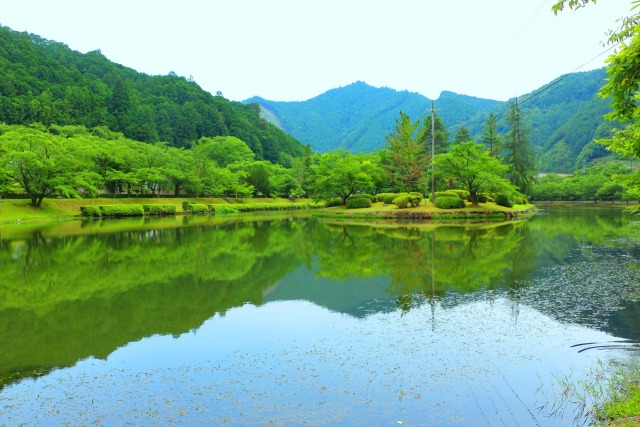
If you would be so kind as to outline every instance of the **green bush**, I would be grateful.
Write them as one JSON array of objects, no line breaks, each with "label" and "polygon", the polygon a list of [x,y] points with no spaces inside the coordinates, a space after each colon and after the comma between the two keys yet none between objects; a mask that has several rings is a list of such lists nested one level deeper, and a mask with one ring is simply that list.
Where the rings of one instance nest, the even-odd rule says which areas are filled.
[{"label": "green bush", "polygon": [[209,209],[212,213],[219,214],[239,213],[237,209],[236,209],[234,205],[224,204],[211,204],[207,206],[210,208]]},{"label": "green bush", "polygon": [[395,203],[392,201],[400,195],[396,193],[395,193],[388,193],[383,199],[384,204],[391,204]]},{"label": "green bush", "polygon": [[346,208],[349,209],[367,208],[372,206],[372,203],[370,199],[365,197],[357,197],[355,198],[350,198],[348,199],[346,204]]},{"label": "green bush", "polygon": [[375,196],[375,201],[378,202],[384,202],[384,199],[386,196],[395,195],[395,193],[380,193]]},{"label": "green bush", "polygon": [[458,193],[456,191],[452,190],[448,190],[444,191],[437,191],[434,193],[435,197],[435,198],[442,197],[460,197]]},{"label": "green bush", "polygon": [[455,190],[448,190],[454,192],[462,199],[466,200],[470,193],[466,190],[457,189]]},{"label": "green bush", "polygon": [[435,198],[434,203],[435,206],[441,209],[457,209],[466,207],[465,201],[456,195],[457,196],[443,196]]},{"label": "green bush", "polygon": [[343,206],[342,199],[338,197],[335,198],[333,198],[326,201],[325,206],[325,207],[329,208],[327,207]]},{"label": "green bush", "polygon": [[100,217],[101,215],[100,207],[98,206],[81,206],[80,208],[81,214],[82,216],[87,217]]},{"label": "green bush", "polygon": [[119,204],[117,205],[100,205],[99,208],[100,208],[101,216],[115,217],[138,216],[144,216],[144,210],[141,204]]},{"label": "green bush", "polygon": [[511,208],[514,204],[513,200],[508,196],[504,194],[497,194],[495,198],[495,203],[500,206]]},{"label": "green bush", "polygon": [[416,192],[409,193],[409,201],[412,207],[416,207],[419,206],[423,199],[422,195],[421,194]]},{"label": "green bush", "polygon": [[176,213],[176,206],[172,204],[143,204],[142,206],[145,214],[150,215],[171,215]]},{"label": "green bush", "polygon": [[208,213],[209,211],[208,206],[204,204],[191,203],[189,207],[189,210],[194,213]]},{"label": "green bush", "polygon": [[375,197],[372,195],[364,193],[359,193],[361,194],[355,194],[350,197],[350,199],[355,198],[366,198],[372,202],[375,200]]},{"label": "green bush", "polygon": [[[481,203],[494,202],[494,199],[489,194],[485,193],[482,193],[478,195],[478,203]],[[466,199],[471,202],[472,201],[470,195],[468,195]]]},{"label": "green bush", "polygon": [[409,197],[405,195],[402,195],[395,198],[392,203],[396,205],[400,208],[403,209],[409,206],[410,205],[410,201]]},{"label": "green bush", "polygon": [[190,206],[191,202],[187,201],[183,201],[182,203],[182,207],[183,211],[188,211],[190,210]]}]

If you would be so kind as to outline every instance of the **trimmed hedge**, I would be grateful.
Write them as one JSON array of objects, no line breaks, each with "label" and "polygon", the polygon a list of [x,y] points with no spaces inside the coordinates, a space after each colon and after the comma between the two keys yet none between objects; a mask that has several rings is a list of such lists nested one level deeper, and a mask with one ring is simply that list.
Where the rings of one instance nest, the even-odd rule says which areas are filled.
[{"label": "trimmed hedge", "polygon": [[355,198],[349,198],[346,203],[346,208],[348,209],[352,209],[367,208],[372,206],[372,203],[370,199],[366,197],[357,197]]},{"label": "trimmed hedge", "polygon": [[342,200],[340,197],[336,197],[328,200],[325,203],[325,207],[329,208],[330,207],[342,206],[343,205]]},{"label": "trimmed hedge", "polygon": [[176,214],[176,206],[172,204],[143,204],[142,206],[145,214],[150,215],[172,215]]},{"label": "trimmed hedge", "polygon": [[207,205],[203,204],[195,203],[191,203],[189,206],[189,210],[194,213],[208,213],[209,209]]},{"label": "trimmed hedge", "polygon": [[315,208],[319,207],[318,205],[307,203],[248,203],[246,204],[210,204],[209,208],[212,212],[217,213],[251,212],[260,211],[272,211],[297,210]]},{"label": "trimmed hedge", "polygon": [[511,208],[514,204],[513,200],[508,196],[504,194],[497,194],[495,198],[495,203],[500,206]]},{"label": "trimmed hedge", "polygon": [[141,204],[117,204],[115,205],[100,205],[99,208],[100,208],[101,216],[114,217],[139,216],[144,216],[144,210]]},{"label": "trimmed hedge", "polygon": [[191,202],[189,201],[183,201],[182,203],[182,207],[183,211],[188,211],[190,210],[190,206]]},{"label": "trimmed hedge", "polygon": [[402,195],[395,198],[392,203],[396,205],[400,208],[403,209],[409,206],[410,205],[410,201],[409,197],[405,195]]},{"label": "trimmed hedge", "polygon": [[357,198],[366,198],[373,202],[375,201],[375,197],[372,195],[364,193],[359,193],[361,194],[355,194],[350,197],[350,199]]},{"label": "trimmed hedge", "polygon": [[400,194],[394,193],[389,193],[384,196],[383,201],[386,204],[391,204],[395,203],[392,201],[401,195]]},{"label": "trimmed hedge", "polygon": [[87,217],[100,217],[101,215],[100,206],[81,206],[80,208],[81,214],[82,216]]},{"label": "trimmed hedge", "polygon": [[456,209],[465,207],[465,201],[456,195],[457,196],[443,196],[435,198],[434,203],[435,206],[441,209]]},{"label": "trimmed hedge", "polygon": [[380,193],[375,196],[375,201],[378,202],[384,202],[384,199],[386,196],[395,195],[395,193]]},{"label": "trimmed hedge", "polygon": [[208,206],[210,211],[215,214],[221,214],[238,213],[238,211],[233,205],[225,204],[209,204]]}]

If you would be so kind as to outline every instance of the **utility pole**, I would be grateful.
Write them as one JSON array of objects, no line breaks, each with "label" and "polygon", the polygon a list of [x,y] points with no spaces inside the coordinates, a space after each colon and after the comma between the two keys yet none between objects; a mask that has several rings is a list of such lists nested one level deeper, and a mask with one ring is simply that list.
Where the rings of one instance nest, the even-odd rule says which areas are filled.
[{"label": "utility pole", "polygon": [[431,123],[431,203],[434,203],[435,197],[435,182],[434,167],[435,145],[435,113],[434,102],[432,99]]}]

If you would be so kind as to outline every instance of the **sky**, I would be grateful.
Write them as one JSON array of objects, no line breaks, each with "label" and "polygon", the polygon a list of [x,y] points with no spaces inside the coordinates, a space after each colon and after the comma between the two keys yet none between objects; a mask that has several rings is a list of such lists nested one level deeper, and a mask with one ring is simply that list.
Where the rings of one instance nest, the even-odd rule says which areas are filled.
[{"label": "sky", "polygon": [[616,19],[629,14],[632,0],[603,0],[576,11],[566,10],[556,17],[551,10],[554,0],[212,0],[151,1],[145,0],[19,0],[0,0],[0,25],[63,43],[82,53],[99,49],[109,60],[151,75],[165,75],[171,72],[194,80],[204,89],[214,94],[219,90],[226,99],[240,101],[256,96],[275,101],[304,101],[336,88],[361,80],[373,86],[416,92],[436,100],[443,90],[500,101],[529,93],[564,74],[601,68],[612,51],[606,52],[606,30],[616,28]]}]

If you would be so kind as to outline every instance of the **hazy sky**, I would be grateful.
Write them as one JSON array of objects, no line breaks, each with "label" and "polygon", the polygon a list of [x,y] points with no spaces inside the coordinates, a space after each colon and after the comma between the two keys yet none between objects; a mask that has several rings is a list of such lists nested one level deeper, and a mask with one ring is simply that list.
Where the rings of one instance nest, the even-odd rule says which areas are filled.
[{"label": "hazy sky", "polygon": [[212,93],[220,90],[226,98],[240,101],[255,95],[278,101],[301,101],[359,80],[374,86],[417,92],[435,100],[443,90],[484,98],[503,100],[527,93],[587,63],[580,71],[602,67],[610,52],[594,59],[608,48],[602,45],[607,30],[616,27],[615,19],[630,13],[631,0],[604,0],[576,12],[568,10],[556,17],[550,10],[554,0],[227,0],[185,0],[179,1],[115,0],[103,1],[81,0],[3,0],[0,10],[0,24],[15,30],[25,31],[67,44],[72,49],[83,52],[99,49],[111,60],[148,74],[166,74],[171,71],[186,77],[192,76],[204,89]]}]

